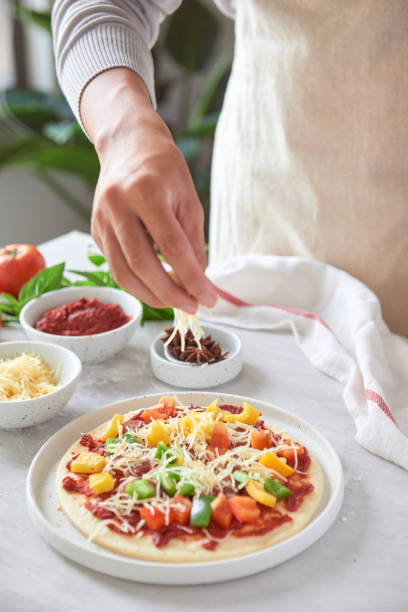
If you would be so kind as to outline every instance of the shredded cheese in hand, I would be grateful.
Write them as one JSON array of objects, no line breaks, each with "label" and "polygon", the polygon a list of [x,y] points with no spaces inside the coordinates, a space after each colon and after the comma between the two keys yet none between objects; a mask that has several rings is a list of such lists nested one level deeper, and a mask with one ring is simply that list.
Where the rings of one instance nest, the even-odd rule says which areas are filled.
[{"label": "shredded cheese in hand", "polygon": [[198,347],[201,349],[200,339],[204,336],[204,332],[201,327],[199,321],[197,314],[190,314],[178,309],[174,309],[174,329],[171,335],[166,342],[164,346],[168,346],[179,331],[181,339],[181,350],[184,351],[185,347],[185,337],[188,331],[191,330],[195,341]]},{"label": "shredded cheese in hand", "polygon": [[33,399],[47,394],[55,390],[58,384],[55,373],[48,366],[40,355],[23,353],[14,357],[0,360],[0,401],[19,401],[29,399]]}]

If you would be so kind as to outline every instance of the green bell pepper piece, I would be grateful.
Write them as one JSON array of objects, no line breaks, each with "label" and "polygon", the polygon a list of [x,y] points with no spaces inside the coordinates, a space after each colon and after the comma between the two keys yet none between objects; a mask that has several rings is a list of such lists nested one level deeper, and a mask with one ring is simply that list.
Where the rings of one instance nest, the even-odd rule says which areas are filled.
[{"label": "green bell pepper piece", "polygon": [[162,441],[159,441],[157,445],[155,457],[158,459],[161,459],[164,453],[169,450],[167,445]]},{"label": "green bell pepper piece", "polygon": [[183,496],[189,496],[193,495],[195,491],[195,487],[192,483],[185,482],[179,489],[179,494]]},{"label": "green bell pepper piece", "polygon": [[177,482],[179,481],[181,477],[179,473],[175,471],[171,470],[171,472],[169,469],[168,474]]},{"label": "green bell pepper piece", "polygon": [[139,442],[138,438],[134,435],[130,433],[125,433],[124,438],[128,443],[135,443]]},{"label": "green bell pepper piece", "polygon": [[155,494],[155,489],[147,480],[141,479],[142,480],[137,480],[130,483],[126,486],[126,493],[131,496],[136,495],[138,499],[147,499],[151,497]]},{"label": "green bell pepper piece", "polygon": [[169,496],[174,496],[177,490],[176,483],[176,482],[172,476],[168,473],[160,473],[159,476],[159,480],[160,484]]},{"label": "green bell pepper piece", "polygon": [[201,497],[193,499],[190,522],[191,526],[202,527],[206,527],[209,525],[211,517],[211,503],[215,496],[201,496]]},{"label": "green bell pepper piece", "polygon": [[249,475],[245,472],[238,470],[236,470],[232,475],[235,480],[239,483],[245,485],[249,480]]},{"label": "green bell pepper piece", "polygon": [[264,487],[265,491],[276,497],[278,499],[287,498],[292,492],[291,490],[281,484],[276,480],[266,477],[264,480]]},{"label": "green bell pepper piece", "polygon": [[[170,465],[174,464],[177,460],[177,456],[174,451],[167,446],[163,441],[160,441],[157,446],[156,448],[156,452],[155,457],[160,460],[165,459],[167,464]],[[171,461],[167,460],[171,459]]]},{"label": "green bell pepper piece", "polygon": [[120,442],[120,438],[118,437],[116,438],[109,438],[105,441],[104,446],[105,450],[108,455],[112,455],[114,452],[114,446]]}]

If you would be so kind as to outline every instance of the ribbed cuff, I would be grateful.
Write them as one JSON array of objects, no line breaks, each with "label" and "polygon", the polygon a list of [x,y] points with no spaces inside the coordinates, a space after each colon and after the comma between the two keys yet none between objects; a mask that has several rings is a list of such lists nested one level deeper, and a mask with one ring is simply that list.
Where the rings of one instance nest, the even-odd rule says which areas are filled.
[{"label": "ribbed cuff", "polygon": [[133,30],[114,24],[103,24],[85,32],[73,43],[64,59],[58,77],[63,92],[80,124],[86,133],[80,115],[80,102],[82,93],[88,83],[97,75],[111,68],[118,67],[126,67],[135,71],[143,80],[147,88],[152,104],[156,109],[156,101],[154,87],[154,69],[152,57],[149,49]]}]

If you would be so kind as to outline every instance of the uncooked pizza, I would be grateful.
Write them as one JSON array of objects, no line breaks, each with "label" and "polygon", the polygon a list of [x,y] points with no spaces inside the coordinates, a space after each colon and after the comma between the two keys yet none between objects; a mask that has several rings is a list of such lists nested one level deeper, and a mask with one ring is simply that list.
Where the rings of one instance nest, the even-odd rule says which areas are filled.
[{"label": "uncooked pizza", "polygon": [[309,450],[292,436],[264,421],[260,412],[244,401],[241,405],[220,405],[215,401],[208,406],[182,405],[173,397],[163,397],[156,405],[123,414],[115,414],[109,421],[86,433],[66,452],[58,467],[57,484],[61,507],[73,525],[90,540],[121,555],[154,561],[179,562],[199,562],[237,557],[270,547],[294,535],[309,523],[316,511],[322,494],[323,480],[320,466]]}]

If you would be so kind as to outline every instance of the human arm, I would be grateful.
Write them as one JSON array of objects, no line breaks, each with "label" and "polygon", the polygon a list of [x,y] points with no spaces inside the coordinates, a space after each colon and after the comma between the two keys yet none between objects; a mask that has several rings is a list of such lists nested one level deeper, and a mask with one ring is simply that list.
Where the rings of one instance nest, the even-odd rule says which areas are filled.
[{"label": "human arm", "polygon": [[[206,263],[203,230],[203,212],[188,169],[167,128],[153,108],[152,65],[146,54],[157,36],[158,26],[166,11],[181,3],[177,0],[166,0],[151,2],[104,2],[57,0],[53,13],[54,37],[59,78],[72,107],[80,118],[97,151],[101,165],[92,218],[92,235],[107,257],[114,276],[118,283],[153,306],[171,305],[193,313],[198,302],[211,306],[215,303],[216,295],[214,288],[203,272]],[[185,290],[176,285],[163,270],[155,254],[149,235],[175,270]],[[89,60],[92,66],[80,67]]]}]

